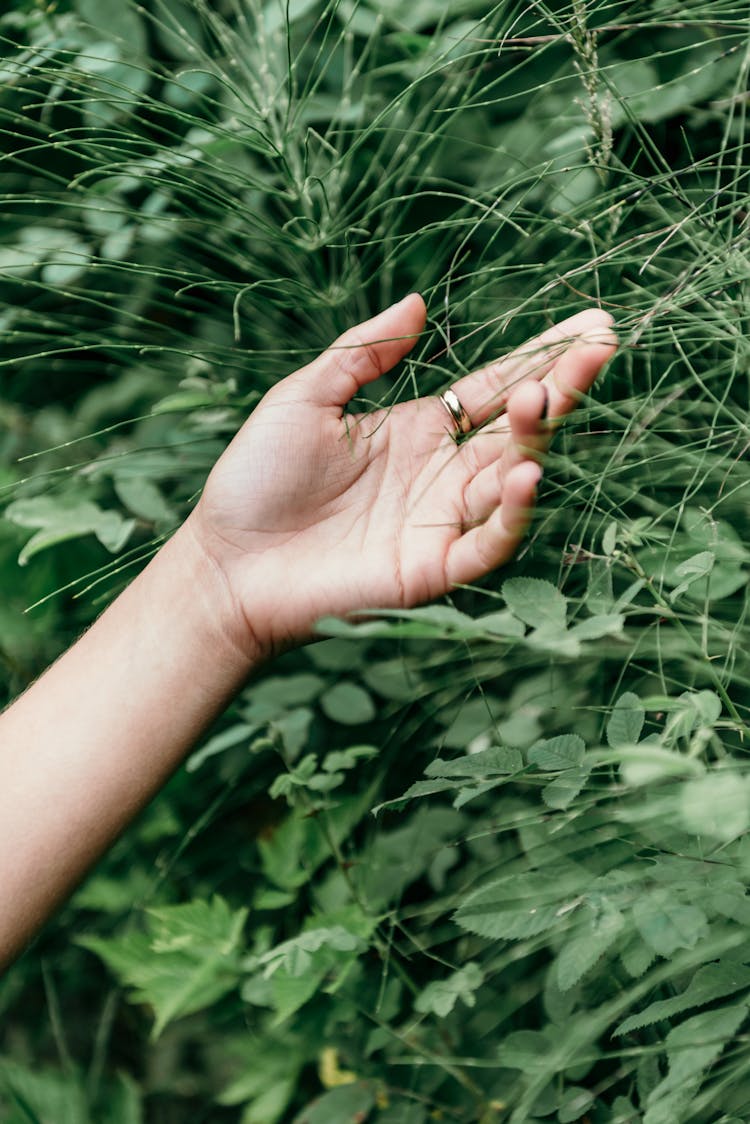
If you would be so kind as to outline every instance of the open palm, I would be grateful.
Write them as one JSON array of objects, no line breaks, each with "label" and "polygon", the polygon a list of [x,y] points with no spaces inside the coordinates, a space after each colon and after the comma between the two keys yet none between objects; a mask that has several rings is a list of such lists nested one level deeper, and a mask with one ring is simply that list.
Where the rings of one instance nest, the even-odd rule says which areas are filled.
[{"label": "open palm", "polygon": [[511,558],[526,528],[541,471],[535,458],[545,447],[551,422],[570,411],[616,346],[609,315],[592,308],[558,325],[504,359],[458,381],[453,387],[477,431],[457,446],[452,418],[438,398],[428,397],[359,416],[344,413],[344,407],[360,389],[401,360],[425,325],[423,299],[414,294],[346,334],[312,363],[283,380],[265,396],[213,470],[192,520],[204,548],[223,573],[242,621],[256,643],[269,654],[309,638],[318,618],[363,609],[410,606],[438,597],[457,584],[470,582]]}]

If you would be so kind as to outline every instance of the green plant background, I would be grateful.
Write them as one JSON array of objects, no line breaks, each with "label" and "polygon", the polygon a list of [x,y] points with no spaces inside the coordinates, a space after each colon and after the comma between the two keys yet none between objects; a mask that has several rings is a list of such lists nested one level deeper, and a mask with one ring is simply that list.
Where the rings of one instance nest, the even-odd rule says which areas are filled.
[{"label": "green plant background", "polygon": [[10,700],[94,618],[187,513],[216,457],[263,391],[351,324],[415,288],[426,296],[429,328],[406,364],[370,390],[371,403],[431,392],[590,302],[613,312],[623,346],[591,398],[555,440],[531,533],[516,564],[438,605],[364,624],[325,621],[326,640],[287,656],[250,684],[162,793],[0,983],[0,1120],[13,1124],[124,1124],[199,1121],[271,1124],[582,1121],[592,1124],[736,1124],[750,1119],[750,967],[747,571],[750,344],[747,117],[750,22],[747,5],[720,0],[557,0],[553,3],[418,0],[14,0],[0,17],[0,703]]}]

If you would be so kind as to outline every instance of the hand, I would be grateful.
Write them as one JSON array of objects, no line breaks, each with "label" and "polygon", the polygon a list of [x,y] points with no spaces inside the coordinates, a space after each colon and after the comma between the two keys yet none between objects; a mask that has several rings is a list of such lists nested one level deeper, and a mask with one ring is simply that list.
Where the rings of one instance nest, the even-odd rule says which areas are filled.
[{"label": "hand", "polygon": [[356,393],[402,359],[424,327],[426,312],[421,296],[414,293],[369,321],[347,332],[320,356],[268,392],[213,469],[203,495],[189,521],[201,547],[222,574],[236,609],[239,642],[264,657],[311,638],[316,620],[361,609],[409,607],[438,597],[458,584],[471,582],[511,558],[528,524],[541,471],[537,460],[546,447],[551,425],[573,408],[617,346],[610,315],[591,308],[552,328],[511,355],[456,382],[453,388],[477,431],[457,446],[453,421],[438,397],[426,397],[367,414],[344,415],[344,407]]}]

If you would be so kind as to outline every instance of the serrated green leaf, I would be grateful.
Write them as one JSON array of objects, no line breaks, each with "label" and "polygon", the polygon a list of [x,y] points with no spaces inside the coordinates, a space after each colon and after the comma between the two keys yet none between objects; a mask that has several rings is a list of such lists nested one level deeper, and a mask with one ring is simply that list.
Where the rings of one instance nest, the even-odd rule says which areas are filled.
[{"label": "serrated green leaf", "polygon": [[565,626],[567,611],[567,600],[559,590],[548,581],[532,578],[519,577],[506,580],[502,586],[502,595],[511,611],[517,618],[533,628],[540,628],[547,626],[563,630]]},{"label": "serrated green leaf", "polygon": [[540,770],[554,772],[565,770],[582,765],[586,750],[585,741],[577,734],[565,734],[537,741],[528,751],[528,759],[530,764],[537,765]]},{"label": "serrated green leaf", "polygon": [[582,902],[578,895],[588,876],[585,871],[559,871],[557,877],[532,871],[526,874],[498,880],[474,892],[463,902],[454,915],[454,921],[463,928],[482,936],[494,939],[521,939],[552,929],[564,916],[567,922]]},{"label": "serrated green leaf", "polygon": [[438,759],[430,763],[424,770],[426,777],[463,777],[475,779],[486,776],[515,774],[523,768],[522,754],[517,749],[503,746],[491,746],[486,749],[448,761]]},{"label": "serrated green leaf", "polygon": [[617,748],[634,745],[640,738],[645,719],[645,709],[639,697],[631,692],[626,692],[619,697],[612,710],[606,728],[607,743],[613,748]]},{"label": "serrated green leaf", "polygon": [[739,991],[750,988],[750,967],[735,961],[722,961],[701,966],[696,972],[685,990],[680,994],[672,998],[654,1002],[640,1012],[627,1018],[613,1031],[613,1035],[624,1035],[633,1031],[663,1020],[668,1020],[692,1007],[702,1006]]},{"label": "serrated green leaf", "polygon": [[566,991],[575,986],[608,950],[617,939],[625,926],[625,917],[620,911],[609,903],[605,903],[602,910],[576,930],[576,934],[566,942],[558,957],[556,967],[556,982],[561,991]]},{"label": "serrated green leaf", "polygon": [[199,899],[188,903],[147,910],[147,932],[131,932],[117,938],[80,937],[77,942],[101,957],[125,985],[133,989],[136,1001],[150,1004],[156,1017],[151,1037],[157,1038],[169,1022],[212,1004],[238,984],[241,975],[239,959],[242,931],[248,913],[247,909],[232,910],[224,899],[216,895],[209,901]]},{"label": "serrated green leaf", "polygon": [[633,905],[633,916],[635,923],[645,942],[660,955],[669,959],[678,948],[691,949],[707,932],[707,917],[697,904],[682,902],[667,889],[659,887],[638,897]]},{"label": "serrated green leaf", "polygon": [[653,948],[648,945],[637,935],[630,941],[621,954],[621,960],[625,969],[632,978],[637,979],[645,973],[654,961],[657,955]]},{"label": "serrated green leaf", "polygon": [[747,1017],[748,1005],[743,1003],[699,1014],[686,1020],[668,1034],[666,1044],[670,1072],[649,1094],[643,1124],[671,1124],[680,1119],[683,1109],[689,1104],[700,1085],[706,1070],[716,1059]]}]

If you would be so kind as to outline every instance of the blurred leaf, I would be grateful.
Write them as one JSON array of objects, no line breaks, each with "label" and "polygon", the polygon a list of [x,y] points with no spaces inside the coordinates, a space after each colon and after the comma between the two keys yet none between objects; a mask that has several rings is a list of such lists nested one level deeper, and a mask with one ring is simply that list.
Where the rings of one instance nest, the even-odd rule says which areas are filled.
[{"label": "blurred leaf", "polygon": [[124,546],[135,527],[134,520],[126,520],[116,511],[105,511],[91,501],[65,497],[38,496],[33,498],[17,500],[8,505],[5,512],[6,518],[19,526],[40,528],[27,542],[19,556],[19,564],[24,565],[37,553],[59,543],[91,533],[112,553],[117,553]]},{"label": "blurred leaf", "polygon": [[432,981],[417,997],[414,1010],[426,1014],[432,1013],[443,1019],[452,1011],[460,998],[467,1007],[474,1007],[476,1003],[475,992],[482,984],[484,977],[479,965],[470,961],[465,966],[444,979]]},{"label": "blurred leaf", "polygon": [[294,1118],[293,1124],[355,1124],[364,1124],[376,1103],[376,1086],[373,1082],[360,1081],[355,1083],[344,1085],[330,1090],[314,1100]]},{"label": "blurred leaf", "polygon": [[170,1021],[210,1005],[237,986],[240,976],[240,954],[242,931],[249,912],[245,909],[232,911],[224,899],[216,895],[209,902],[199,899],[189,903],[146,910],[147,932],[129,932],[116,938],[79,937],[78,943],[100,956],[125,985],[134,989],[136,1000],[152,1006],[156,1015],[151,1037],[157,1038]]},{"label": "blurred leaf", "polygon": [[687,782],[682,789],[680,800],[682,818],[687,831],[724,841],[728,841],[744,833],[750,824],[750,794],[746,778],[740,779],[734,771],[721,772],[717,771],[703,777]]},{"label": "blurred leaf", "polygon": [[356,683],[349,681],[343,681],[336,684],[323,693],[320,698],[320,705],[327,717],[336,722],[347,725],[362,724],[373,720],[376,715],[376,709],[369,693]]}]

